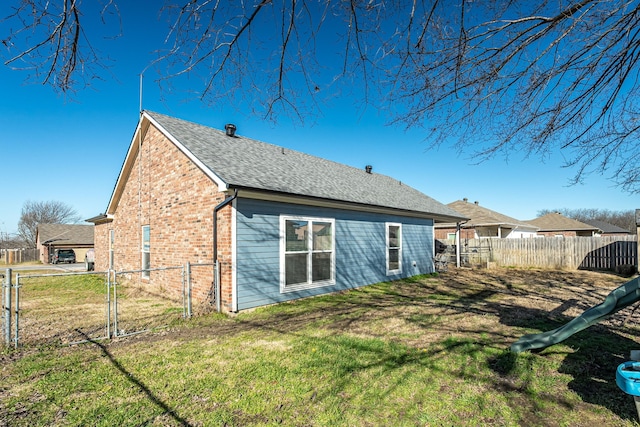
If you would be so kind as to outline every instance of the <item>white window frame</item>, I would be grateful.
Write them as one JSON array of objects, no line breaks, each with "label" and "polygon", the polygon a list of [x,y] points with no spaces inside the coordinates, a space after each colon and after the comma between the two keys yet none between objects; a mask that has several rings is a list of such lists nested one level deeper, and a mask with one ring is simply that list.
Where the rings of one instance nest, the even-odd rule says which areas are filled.
[{"label": "white window frame", "polygon": [[[149,279],[150,277],[150,232],[150,225],[144,225],[141,229],[141,271],[142,269],[141,277],[145,279]],[[149,230],[148,231],[148,237],[149,239],[145,247],[145,229]],[[145,253],[148,257],[148,265],[145,266]]]},{"label": "white window frame", "polygon": [[[335,242],[335,219],[331,218],[280,215],[280,292],[284,293],[316,288],[335,285],[335,255],[336,251]],[[331,250],[313,250],[313,232],[309,232],[307,236],[307,281],[304,283],[300,283],[292,285],[286,285],[286,270],[285,259],[287,254],[286,247],[286,221],[305,221],[309,223],[309,229],[313,231],[313,223],[317,222],[330,223],[332,231],[331,236]],[[321,281],[313,282],[312,277],[313,268],[312,263],[312,255],[315,253],[331,253],[330,260],[331,264],[330,279]]]},{"label": "white window frame", "polygon": [[[402,260],[402,246],[403,242],[402,231],[402,223],[388,222],[385,224],[386,246],[385,252],[386,260],[386,272],[387,276],[401,274],[403,265]],[[398,269],[391,270],[389,264],[390,260],[389,257],[389,253],[391,249],[398,249]],[[398,227],[399,246],[390,246],[390,227],[394,227]]]}]

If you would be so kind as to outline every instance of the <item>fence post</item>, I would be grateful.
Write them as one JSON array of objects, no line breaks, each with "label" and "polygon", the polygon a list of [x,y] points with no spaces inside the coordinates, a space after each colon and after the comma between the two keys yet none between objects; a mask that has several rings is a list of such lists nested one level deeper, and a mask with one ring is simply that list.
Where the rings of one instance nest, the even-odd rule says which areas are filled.
[{"label": "fence post", "polygon": [[12,270],[7,267],[3,283],[4,311],[4,327],[5,343],[8,347],[11,343],[11,282]]},{"label": "fence post", "polygon": [[16,274],[15,293],[15,304],[14,311],[15,315],[14,324],[14,348],[17,349],[19,342],[19,301],[20,279],[20,274]]},{"label": "fence post", "polygon": [[111,294],[111,275],[112,269],[107,269],[106,292],[106,335],[109,340],[111,337],[111,298],[110,300]]},{"label": "fence post", "polygon": [[192,314],[191,287],[191,263],[187,261],[186,266],[186,296],[187,310],[186,314],[187,318],[191,318]]},{"label": "fence post", "polygon": [[114,279],[112,283],[113,293],[113,315],[114,323],[113,329],[114,329],[113,333],[114,337],[119,337],[118,322],[118,305],[117,282],[117,277],[114,271]]}]

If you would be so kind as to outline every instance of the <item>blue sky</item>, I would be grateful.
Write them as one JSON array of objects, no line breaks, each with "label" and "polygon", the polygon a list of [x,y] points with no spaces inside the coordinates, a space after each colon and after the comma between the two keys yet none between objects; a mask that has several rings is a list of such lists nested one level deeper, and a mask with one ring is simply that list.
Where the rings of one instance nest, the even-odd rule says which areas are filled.
[{"label": "blue sky", "polygon": [[[185,101],[183,93],[161,92],[153,81],[158,77],[152,67],[145,72],[143,108],[222,129],[225,123],[236,123],[239,134],[305,152],[359,168],[371,163],[375,172],[392,176],[443,203],[448,203],[465,197],[488,208],[522,220],[533,219],[541,209],[586,208],[625,210],[640,208],[640,197],[624,193],[604,177],[592,173],[582,185],[568,186],[574,170],[561,168],[564,159],[560,155],[546,160],[514,156],[506,163],[501,157],[475,166],[471,151],[459,155],[447,147],[430,150],[422,132],[387,125],[388,117],[372,108],[366,108],[349,96],[337,96],[323,108],[321,116],[302,125],[284,117],[276,124],[233,107],[233,100],[213,106],[204,105],[196,100]],[[0,232],[15,233],[24,201],[61,201],[76,209],[84,220],[105,211],[139,116],[139,74],[154,58],[152,52],[163,38],[160,33],[123,13],[124,36],[111,42],[111,47],[102,47],[114,61],[113,69],[103,75],[104,79],[78,92],[72,100],[56,94],[50,87],[26,82],[27,73],[0,65],[3,94],[0,98],[0,150],[2,174],[2,201],[0,205]],[[189,79],[182,79],[180,90],[189,90]]]}]

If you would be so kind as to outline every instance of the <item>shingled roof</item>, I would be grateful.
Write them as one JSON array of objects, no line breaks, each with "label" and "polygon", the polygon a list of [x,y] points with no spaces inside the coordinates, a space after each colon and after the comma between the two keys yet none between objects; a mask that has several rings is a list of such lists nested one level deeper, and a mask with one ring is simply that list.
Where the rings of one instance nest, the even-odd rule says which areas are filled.
[{"label": "shingled roof", "polygon": [[559,213],[550,213],[526,222],[539,227],[541,232],[550,231],[591,231],[595,232],[599,231],[598,227],[593,226],[564,216]]},{"label": "shingled roof", "polygon": [[[253,190],[356,204],[365,206],[388,208],[422,215],[426,214],[438,221],[455,221],[466,219],[463,215],[415,189],[391,177],[374,173],[303,153],[238,135],[228,136],[224,131],[150,111],[144,111],[138,129],[146,132],[145,121],[154,125],[216,182],[221,190]],[[110,211],[115,208],[112,197]],[[129,155],[136,145],[133,141]]]},{"label": "shingled roof", "polygon": [[602,231],[602,233],[609,234],[631,234],[630,230],[599,220],[589,220],[587,221],[583,221],[587,224],[596,227]]},{"label": "shingled roof", "polygon": [[56,243],[67,245],[94,245],[94,225],[68,224],[48,224],[44,223],[38,225],[37,231],[38,235],[38,239],[41,244]]},{"label": "shingled roof", "polygon": [[[534,231],[538,229],[535,225],[529,224],[479,205],[477,202],[471,203],[466,199],[452,202],[446,205],[470,219],[461,226],[465,228],[496,226],[525,229],[530,229]],[[454,224],[444,224],[443,227],[447,225],[450,226]]]}]

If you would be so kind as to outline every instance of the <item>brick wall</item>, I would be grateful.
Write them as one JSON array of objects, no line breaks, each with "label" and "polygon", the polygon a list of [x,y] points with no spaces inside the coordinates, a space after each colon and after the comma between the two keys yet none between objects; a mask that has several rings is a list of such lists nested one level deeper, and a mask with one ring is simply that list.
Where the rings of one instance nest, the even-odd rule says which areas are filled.
[{"label": "brick wall", "polygon": [[[152,269],[184,265],[187,261],[194,265],[191,276],[194,303],[206,303],[212,297],[213,268],[204,266],[198,269],[197,263],[213,263],[213,208],[225,198],[225,194],[219,192],[215,183],[181,152],[158,130],[151,125],[142,143],[140,151],[129,173],[112,222],[96,226],[95,232],[96,269],[105,270],[108,266],[110,229],[115,231],[114,266],[116,271],[141,269],[141,248],[142,226],[150,225],[150,264]],[[221,301],[224,308],[229,308],[231,300],[231,237],[230,222],[231,206],[227,206],[218,213],[218,253],[222,266],[221,273],[223,289]],[[130,278],[153,288],[161,288],[177,298],[181,295],[182,285],[179,274],[174,271],[151,271],[149,279],[140,278],[141,274],[135,274]]]},{"label": "brick wall", "polygon": [[591,237],[592,233],[583,233],[579,234],[575,231],[539,231],[537,232],[538,236],[551,237],[561,236],[566,237],[576,237],[580,236],[585,237]]},{"label": "brick wall", "polygon": [[[435,239],[446,240],[448,239],[448,233],[456,233],[456,227],[452,227],[450,228],[434,228],[434,235]],[[475,238],[475,233],[474,229],[460,229],[460,239],[471,239]]]}]

